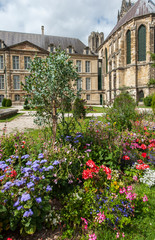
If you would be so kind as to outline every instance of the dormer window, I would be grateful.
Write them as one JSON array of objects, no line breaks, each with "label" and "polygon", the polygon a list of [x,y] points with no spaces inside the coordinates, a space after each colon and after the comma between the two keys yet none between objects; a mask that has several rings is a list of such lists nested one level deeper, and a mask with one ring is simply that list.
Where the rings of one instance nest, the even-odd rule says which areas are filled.
[{"label": "dormer window", "polygon": [[72,54],[74,53],[74,50],[72,46],[68,46],[67,49],[67,53]]},{"label": "dormer window", "polygon": [[49,45],[49,49],[48,47],[49,52],[54,53],[56,50],[56,46],[55,48],[54,44]]},{"label": "dormer window", "polygon": [[88,47],[86,47],[83,52],[84,54],[88,55],[92,52],[90,52],[90,48]]},{"label": "dormer window", "polygon": [[0,41],[0,48],[1,50],[4,46],[4,43],[1,39]]}]

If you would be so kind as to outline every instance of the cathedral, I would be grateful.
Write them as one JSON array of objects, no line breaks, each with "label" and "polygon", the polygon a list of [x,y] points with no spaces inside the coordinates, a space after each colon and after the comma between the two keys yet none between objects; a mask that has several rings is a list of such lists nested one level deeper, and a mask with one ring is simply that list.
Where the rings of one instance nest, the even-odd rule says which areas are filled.
[{"label": "cathedral", "polygon": [[103,100],[106,102],[112,102],[115,96],[119,94],[121,89],[126,88],[130,92],[137,102],[142,101],[143,98],[155,92],[154,86],[149,86],[148,84],[150,79],[155,79],[155,70],[152,66],[152,62],[151,58],[150,53],[155,53],[155,5],[153,1],[149,0],[138,0],[134,5],[129,1],[122,0],[122,4],[120,13],[118,15],[118,21],[116,25],[101,45],[97,49],[99,59],[102,64],[102,78]]},{"label": "cathedral", "polygon": [[115,26],[104,40],[104,25],[103,32],[92,32],[88,38],[88,47],[78,39],[74,38],[60,37],[52,36],[44,34],[44,27],[41,28],[41,34],[24,33],[4,31],[0,31],[0,105],[2,102],[3,98],[10,98],[14,105],[23,104],[26,93],[22,88],[22,83],[26,84],[25,78],[29,73],[29,61],[37,55],[38,58],[45,58],[50,53],[54,53],[58,47],[66,51],[70,56],[74,66],[75,66],[79,75],[76,88],[81,91],[81,97],[87,101],[87,104],[96,105],[112,102],[116,96],[120,93],[121,89],[126,88],[139,103],[145,97],[155,92],[154,85],[148,85],[150,79],[155,79],[155,70],[152,66],[150,53],[155,53],[155,5],[153,0],[139,0],[134,4],[129,0],[122,0],[121,6]]}]

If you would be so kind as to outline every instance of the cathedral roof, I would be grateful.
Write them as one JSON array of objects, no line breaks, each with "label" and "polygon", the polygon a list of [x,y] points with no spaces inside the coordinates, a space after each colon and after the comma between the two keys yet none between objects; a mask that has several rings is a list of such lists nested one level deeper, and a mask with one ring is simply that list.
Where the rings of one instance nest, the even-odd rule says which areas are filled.
[{"label": "cathedral roof", "polygon": [[8,47],[25,41],[28,41],[38,46],[43,49],[47,50],[49,45],[52,44],[57,47],[59,47],[63,50],[65,50],[67,47],[72,46],[77,54],[83,54],[83,49],[86,48],[86,45],[81,42],[80,40],[75,38],[61,37],[46,35],[39,34],[25,33],[14,32],[6,31],[0,31],[0,40],[4,41],[4,42],[7,48]]},{"label": "cathedral roof", "polygon": [[152,13],[155,13],[155,5],[153,1],[149,0],[138,0],[129,10],[125,15],[121,18],[113,29],[108,36],[105,41],[109,39],[110,36],[114,33],[123,25],[132,19],[138,17]]}]

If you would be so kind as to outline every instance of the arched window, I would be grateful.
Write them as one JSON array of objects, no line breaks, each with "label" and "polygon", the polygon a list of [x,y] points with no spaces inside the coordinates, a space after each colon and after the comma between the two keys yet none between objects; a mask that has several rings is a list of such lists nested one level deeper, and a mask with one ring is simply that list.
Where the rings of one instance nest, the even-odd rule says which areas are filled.
[{"label": "arched window", "polygon": [[141,25],[138,30],[138,61],[145,61],[146,59],[146,27],[143,25]]},{"label": "arched window", "polygon": [[108,60],[107,51],[107,47],[105,50],[105,55],[106,67],[106,74],[108,71]]},{"label": "arched window", "polygon": [[131,32],[129,29],[126,34],[126,54],[127,64],[130,64],[131,62]]}]

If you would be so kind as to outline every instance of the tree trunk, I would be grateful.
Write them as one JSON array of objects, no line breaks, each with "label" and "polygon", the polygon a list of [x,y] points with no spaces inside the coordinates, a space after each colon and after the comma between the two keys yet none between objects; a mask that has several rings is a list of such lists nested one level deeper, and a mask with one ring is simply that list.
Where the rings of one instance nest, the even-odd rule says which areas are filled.
[{"label": "tree trunk", "polygon": [[52,129],[53,135],[52,148],[54,151],[55,140],[56,142],[56,137],[57,123],[57,113],[55,101],[53,101],[53,109],[52,124]]}]

